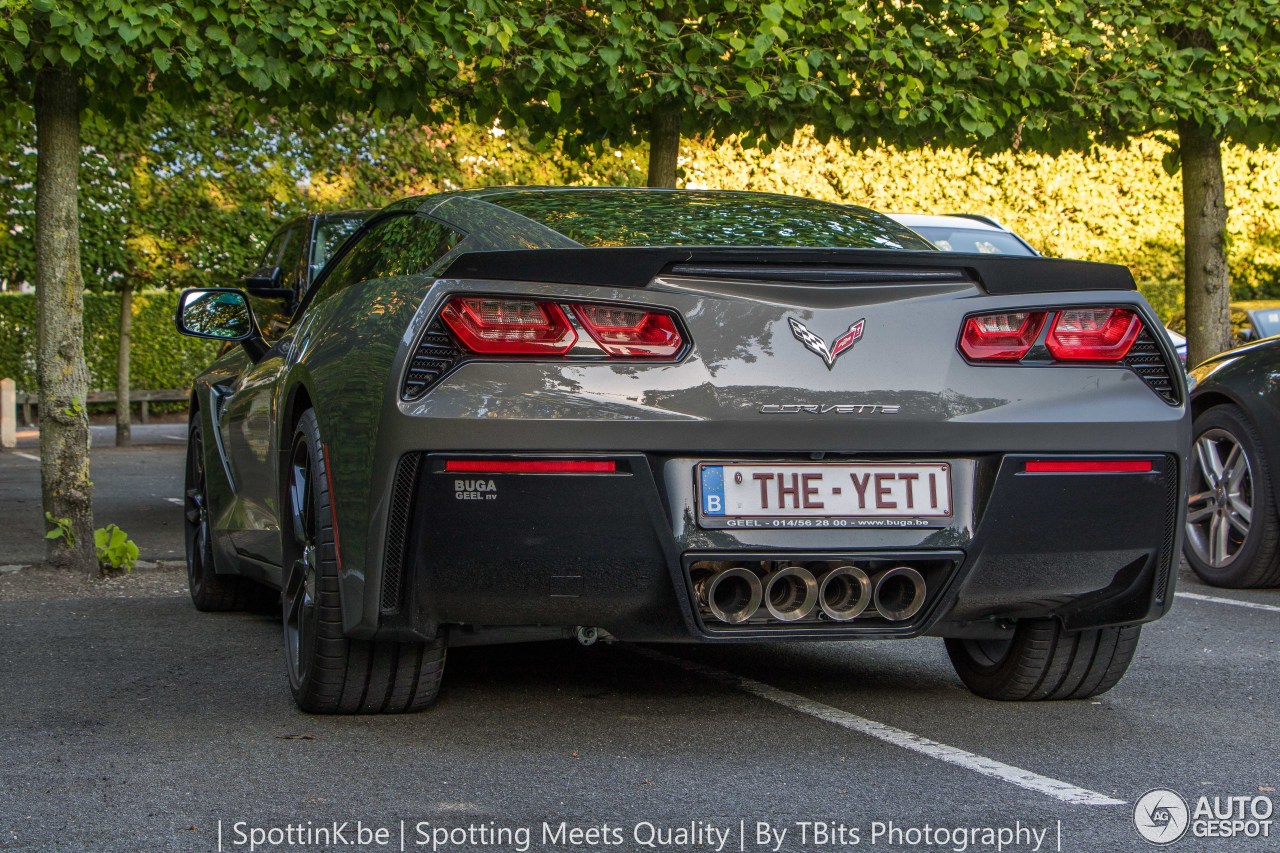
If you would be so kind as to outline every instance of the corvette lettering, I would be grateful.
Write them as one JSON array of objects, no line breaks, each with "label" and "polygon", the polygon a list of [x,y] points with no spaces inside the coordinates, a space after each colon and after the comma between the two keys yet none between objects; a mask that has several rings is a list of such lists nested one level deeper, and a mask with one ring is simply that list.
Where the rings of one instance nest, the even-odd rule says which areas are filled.
[{"label": "corvette lettering", "polygon": [[767,404],[761,406],[759,412],[765,414],[848,414],[898,414],[901,405],[891,404]]}]

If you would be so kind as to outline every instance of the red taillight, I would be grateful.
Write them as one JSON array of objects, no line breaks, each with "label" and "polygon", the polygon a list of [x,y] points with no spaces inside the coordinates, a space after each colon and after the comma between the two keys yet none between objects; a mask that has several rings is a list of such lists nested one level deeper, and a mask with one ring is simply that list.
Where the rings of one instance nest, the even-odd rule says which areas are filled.
[{"label": "red taillight", "polygon": [[1146,473],[1154,470],[1151,460],[1098,460],[1031,460],[1026,462],[1024,470],[1028,473]]},{"label": "red taillight", "polygon": [[1126,356],[1141,330],[1141,321],[1135,312],[1120,308],[1078,308],[1059,311],[1051,325],[1045,345],[1056,359],[1067,361],[1119,361]]},{"label": "red taillight", "polygon": [[485,297],[454,297],[443,309],[441,317],[463,345],[475,353],[491,355],[563,355],[575,345],[577,336],[563,310],[555,302]]},{"label": "red taillight", "polygon": [[596,304],[574,304],[573,309],[585,329],[605,352],[615,356],[647,358],[671,358],[679,352],[683,345],[682,337],[673,317],[665,313],[636,308]]},{"label": "red taillight", "polygon": [[570,310],[586,332],[608,356],[621,358],[674,359],[684,347],[685,342],[675,317],[666,311],[606,304],[584,303],[563,306],[556,301],[495,297],[458,297],[450,298],[440,315],[463,349],[482,355],[507,355],[562,356],[578,345],[578,332],[567,314]]},{"label": "red taillight", "polygon": [[1037,338],[1045,321],[1046,313],[1026,311],[987,314],[967,318],[961,335],[960,348],[968,358],[975,360],[1019,360],[1025,356]]},{"label": "red taillight", "polygon": [[616,462],[612,460],[511,460],[459,459],[445,461],[445,472],[452,473],[500,474],[521,473],[616,473]]}]

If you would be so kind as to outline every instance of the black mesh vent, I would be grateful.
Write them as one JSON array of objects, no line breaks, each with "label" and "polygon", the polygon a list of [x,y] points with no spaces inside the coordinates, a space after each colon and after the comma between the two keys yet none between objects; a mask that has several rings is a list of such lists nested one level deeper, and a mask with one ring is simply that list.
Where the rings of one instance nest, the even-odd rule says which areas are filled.
[{"label": "black mesh vent", "polygon": [[1176,384],[1171,373],[1171,368],[1159,347],[1145,328],[1134,343],[1125,359],[1125,365],[1136,373],[1163,399],[1168,403],[1176,405],[1180,402]]},{"label": "black mesh vent", "polygon": [[1166,483],[1167,495],[1162,547],[1158,565],[1155,589],[1156,604],[1163,604],[1167,596],[1170,573],[1178,555],[1173,553],[1181,492],[1179,485],[1179,470],[1177,457],[1166,456]]},{"label": "black mesh vent", "polygon": [[420,339],[411,359],[402,390],[402,399],[407,400],[415,400],[422,396],[458,361],[462,354],[455,344],[440,320],[436,319],[427,328]]},{"label": "black mesh vent", "polygon": [[409,522],[419,466],[420,456],[415,452],[403,456],[398,464],[390,503],[383,571],[381,599],[382,612],[396,612],[400,605],[403,569]]}]

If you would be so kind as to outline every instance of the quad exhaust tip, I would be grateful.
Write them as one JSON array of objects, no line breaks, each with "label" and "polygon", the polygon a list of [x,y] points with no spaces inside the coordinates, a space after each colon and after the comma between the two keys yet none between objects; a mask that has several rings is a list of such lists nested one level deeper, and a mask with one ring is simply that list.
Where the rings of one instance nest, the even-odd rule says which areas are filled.
[{"label": "quad exhaust tip", "polygon": [[694,589],[699,603],[719,622],[735,626],[762,619],[785,623],[815,620],[845,623],[864,617],[879,617],[888,622],[899,623],[913,619],[922,611],[928,594],[927,584],[920,570],[905,564],[874,573],[855,565],[831,561],[781,565],[764,574],[742,565],[728,566],[694,578]]},{"label": "quad exhaust tip", "polygon": [[769,614],[779,621],[790,622],[801,620],[812,612],[818,599],[818,583],[814,575],[807,568],[792,565],[773,571],[766,579],[764,587],[764,604]]},{"label": "quad exhaust tip", "polygon": [[754,616],[762,601],[763,589],[760,579],[755,573],[743,567],[733,567],[716,573],[698,582],[697,587],[699,597],[717,619],[730,624],[740,624]]},{"label": "quad exhaust tip", "polygon": [[874,604],[881,616],[890,621],[906,621],[915,616],[922,608],[925,600],[926,588],[923,576],[915,569],[907,566],[900,566],[886,570],[876,576],[874,584]]},{"label": "quad exhaust tip", "polygon": [[856,566],[842,565],[832,570],[824,575],[819,586],[818,599],[822,612],[834,621],[851,621],[864,613],[872,600],[872,587],[870,579],[866,572]]}]

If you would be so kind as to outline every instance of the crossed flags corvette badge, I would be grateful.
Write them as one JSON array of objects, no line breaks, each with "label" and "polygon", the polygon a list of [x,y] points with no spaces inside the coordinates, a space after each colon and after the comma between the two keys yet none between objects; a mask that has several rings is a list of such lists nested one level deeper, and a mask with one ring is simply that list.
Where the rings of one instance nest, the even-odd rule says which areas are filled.
[{"label": "crossed flags corvette badge", "polygon": [[855,345],[863,335],[865,324],[865,318],[856,321],[828,347],[825,341],[799,321],[793,318],[788,318],[788,322],[795,337],[808,349],[823,359],[829,370],[833,369],[836,359]]}]

